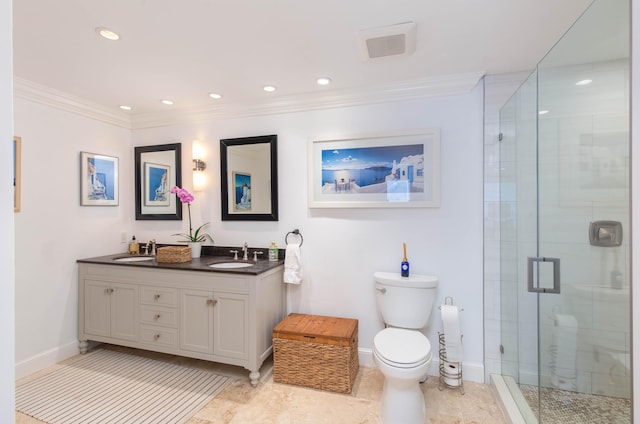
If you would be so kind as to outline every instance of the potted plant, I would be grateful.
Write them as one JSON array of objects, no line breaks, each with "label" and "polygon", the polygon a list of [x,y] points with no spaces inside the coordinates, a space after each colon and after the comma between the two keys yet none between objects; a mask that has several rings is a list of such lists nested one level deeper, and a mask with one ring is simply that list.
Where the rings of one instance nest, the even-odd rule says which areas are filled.
[{"label": "potted plant", "polygon": [[206,239],[210,239],[213,243],[213,239],[209,234],[204,232],[204,228],[210,223],[206,223],[198,227],[193,232],[190,209],[190,205],[196,198],[188,190],[175,186],[171,188],[171,193],[176,194],[183,205],[186,203],[188,208],[189,228],[189,234],[179,233],[173,235],[184,237],[187,241],[192,250],[192,258],[198,258],[201,254],[202,242],[206,241]]}]

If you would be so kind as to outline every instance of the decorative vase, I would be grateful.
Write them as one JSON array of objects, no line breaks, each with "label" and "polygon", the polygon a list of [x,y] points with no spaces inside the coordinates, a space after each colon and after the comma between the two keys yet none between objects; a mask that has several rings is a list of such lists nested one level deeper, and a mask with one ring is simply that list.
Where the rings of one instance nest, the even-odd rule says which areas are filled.
[{"label": "decorative vase", "polygon": [[199,258],[201,255],[202,243],[200,242],[191,242],[188,244],[191,248],[191,257],[194,258]]}]

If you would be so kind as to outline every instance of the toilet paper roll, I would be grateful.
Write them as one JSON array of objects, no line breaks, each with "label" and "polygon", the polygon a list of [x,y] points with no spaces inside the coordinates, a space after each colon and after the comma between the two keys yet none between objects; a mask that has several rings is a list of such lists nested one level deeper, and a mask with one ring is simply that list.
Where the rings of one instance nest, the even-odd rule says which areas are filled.
[{"label": "toilet paper roll", "polygon": [[443,366],[445,374],[444,378],[444,382],[449,386],[456,387],[460,385],[460,380],[458,377],[462,373],[459,367],[459,363],[451,363],[447,361],[444,361]]},{"label": "toilet paper roll", "polygon": [[445,349],[447,361],[452,362],[462,362],[462,355],[461,336],[459,320],[459,310],[458,306],[445,304],[440,306],[441,312],[441,317],[443,325],[443,330],[445,342]]}]

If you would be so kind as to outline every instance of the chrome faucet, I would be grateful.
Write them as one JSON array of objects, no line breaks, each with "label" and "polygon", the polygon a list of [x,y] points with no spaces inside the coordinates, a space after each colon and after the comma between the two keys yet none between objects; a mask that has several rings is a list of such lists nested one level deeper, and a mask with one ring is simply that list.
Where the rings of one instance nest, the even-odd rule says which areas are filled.
[{"label": "chrome faucet", "polygon": [[263,253],[264,252],[260,251],[257,250],[253,252],[253,261],[256,262],[258,261],[258,255],[262,255]]},{"label": "chrome faucet", "polygon": [[148,256],[156,256],[156,243],[155,239],[153,239],[149,241],[144,245],[144,250],[145,250],[143,255]]},{"label": "chrome faucet", "polygon": [[243,256],[243,260],[246,261],[248,260],[248,244],[249,243],[245,242],[242,247]]}]

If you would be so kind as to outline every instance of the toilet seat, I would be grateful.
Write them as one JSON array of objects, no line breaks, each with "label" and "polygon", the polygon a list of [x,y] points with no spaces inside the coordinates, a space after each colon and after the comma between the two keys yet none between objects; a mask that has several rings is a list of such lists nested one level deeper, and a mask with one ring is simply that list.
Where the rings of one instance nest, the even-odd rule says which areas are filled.
[{"label": "toilet seat", "polygon": [[378,333],[374,338],[373,347],[378,359],[390,366],[401,368],[414,368],[431,360],[431,346],[429,341],[420,331],[398,328],[386,328]]}]

